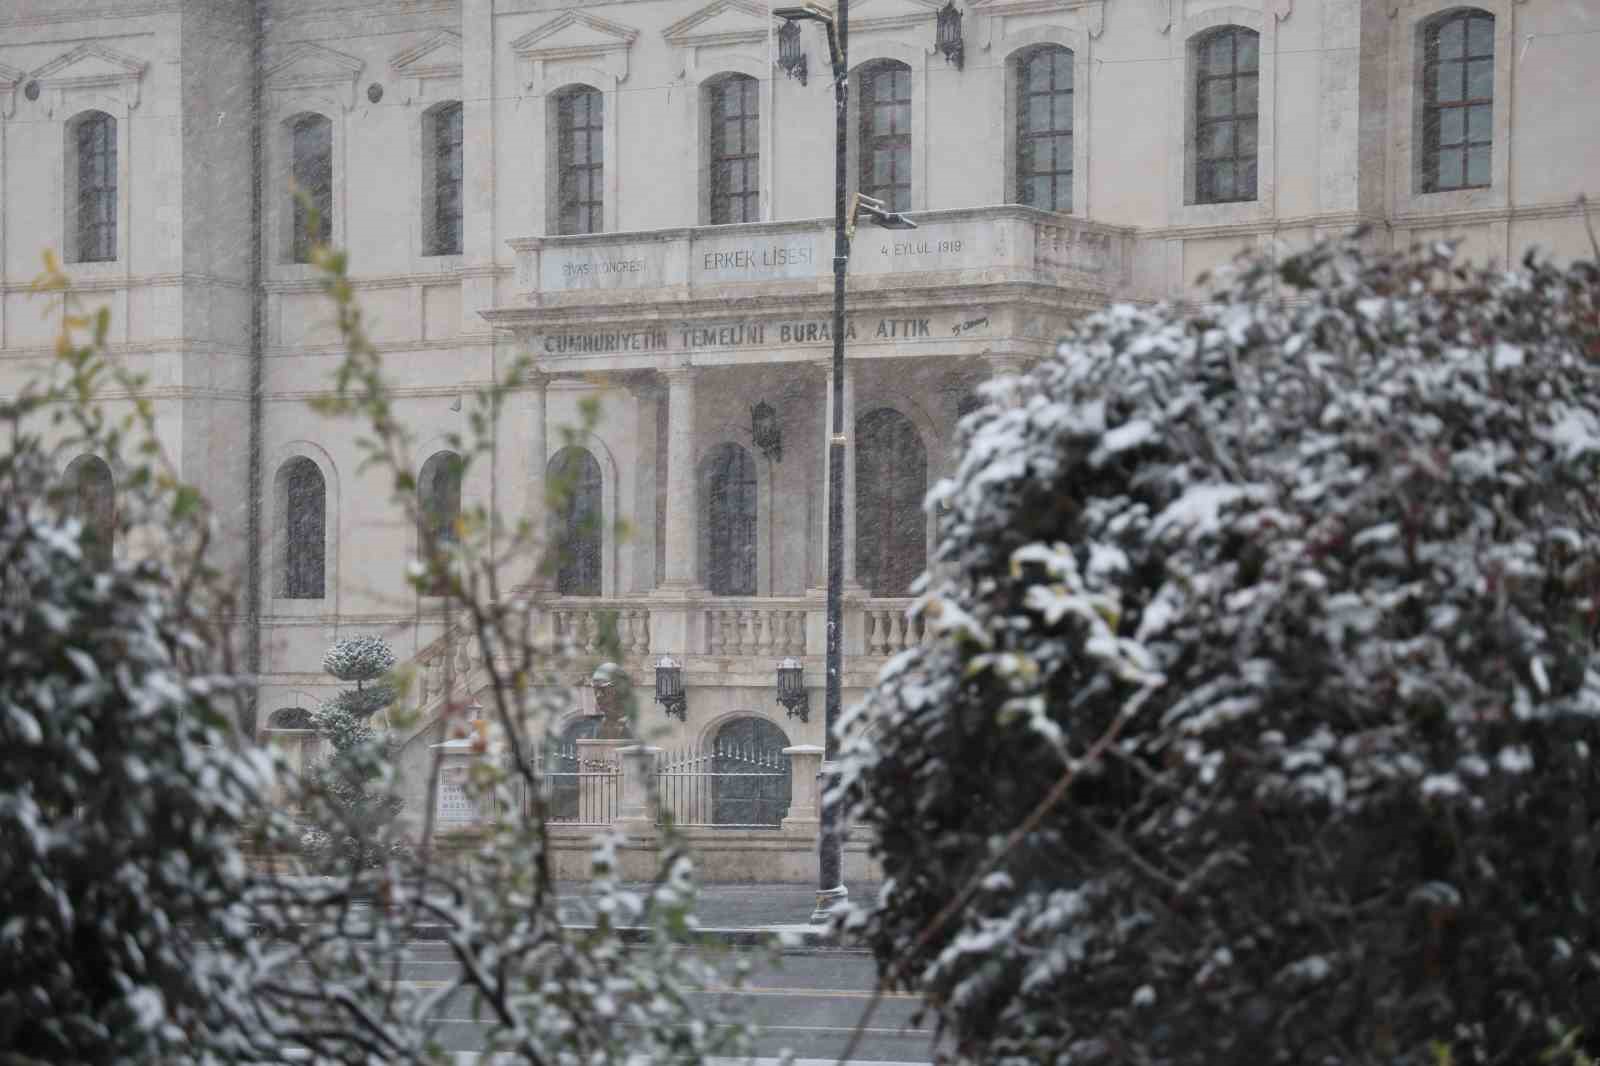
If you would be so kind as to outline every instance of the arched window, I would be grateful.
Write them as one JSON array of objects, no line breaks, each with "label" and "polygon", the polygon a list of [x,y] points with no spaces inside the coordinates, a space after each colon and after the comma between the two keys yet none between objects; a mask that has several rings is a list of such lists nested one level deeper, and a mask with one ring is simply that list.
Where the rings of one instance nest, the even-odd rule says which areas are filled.
[{"label": "arched window", "polygon": [[912,582],[926,567],[926,520],[921,506],[927,489],[927,456],[918,431],[908,418],[891,408],[880,408],[863,415],[856,423],[856,534],[858,579],[876,596],[899,596],[907,593]]},{"label": "arched window", "polygon": [[81,546],[85,560],[95,570],[107,570],[111,565],[115,531],[115,493],[112,473],[105,461],[94,455],[82,455],[72,461],[65,471],[66,510],[82,523]]},{"label": "arched window", "polygon": [[1073,162],[1074,55],[1068,48],[1050,45],[1027,50],[1017,60],[1016,162],[1016,202],[1051,211],[1066,212],[1072,210]]},{"label": "arched window", "polygon": [[760,219],[759,81],[739,73],[713,81],[708,88],[710,211],[710,223],[719,224],[756,221]]},{"label": "arched window", "polygon": [[295,119],[290,130],[293,181],[292,202],[293,233],[292,238],[292,257],[294,262],[310,262],[313,246],[330,243],[332,230],[333,190],[332,125],[324,116],[308,113]]},{"label": "arched window", "polygon": [[113,261],[117,258],[118,172],[116,119],[103,112],[89,110],[68,121],[67,170],[68,244],[75,262]]},{"label": "arched window", "polygon": [[706,562],[706,583],[714,595],[754,596],[757,590],[757,483],[755,465],[748,451],[735,443],[725,443],[714,449],[706,460],[707,557]]},{"label": "arched window", "polygon": [[281,466],[277,474],[276,498],[282,510],[282,555],[279,594],[285,598],[319,599],[325,596],[326,507],[326,486],[323,474],[315,462],[302,456],[290,459]]},{"label": "arched window", "polygon": [[[580,774],[585,769],[579,758],[577,740],[593,739],[598,731],[599,719],[594,717],[577,718],[565,728],[556,744],[547,750],[545,757],[549,820],[570,822],[582,820]],[[589,820],[597,820],[604,813],[596,811]]]},{"label": "arched window", "polygon": [[790,745],[788,738],[780,728],[765,719],[749,717],[734,720],[721,727],[714,740],[713,775],[713,823],[720,826],[779,828],[791,801],[791,777],[788,757],[782,750]]},{"label": "arched window", "polygon": [[1259,34],[1247,28],[1229,25],[1210,32],[1196,41],[1192,54],[1194,66],[1195,202],[1205,204],[1255,200],[1257,196],[1258,105],[1259,93]]},{"label": "arched window", "polygon": [[599,596],[602,592],[603,499],[601,468],[591,453],[580,447],[567,447],[558,452],[548,465],[547,480],[559,505],[554,511],[550,547],[558,554],[557,590],[560,595],[581,596]]},{"label": "arched window", "polygon": [[859,78],[859,192],[883,201],[889,211],[911,210],[912,176],[912,74],[908,65],[886,59],[863,68]]},{"label": "arched window", "polygon": [[463,112],[461,103],[452,101],[436,105],[424,114],[424,234],[425,256],[456,255],[462,252],[463,186]]},{"label": "arched window", "polygon": [[[460,456],[450,450],[433,454],[422,466],[418,481],[419,505],[419,554],[425,562],[452,547],[458,539],[457,525],[461,508],[462,462]],[[442,576],[424,591],[431,595],[444,595],[449,589]]]},{"label": "arched window", "polygon": [[591,87],[579,85],[562,91],[556,99],[558,220],[560,234],[582,234],[597,233],[603,231],[604,171],[604,99],[601,92]]},{"label": "arched window", "polygon": [[1488,13],[1474,8],[1451,11],[1430,23],[1425,32],[1422,94],[1423,106],[1423,151],[1422,172],[1424,192],[1488,187],[1491,183],[1492,125],[1494,82],[1494,17]]}]

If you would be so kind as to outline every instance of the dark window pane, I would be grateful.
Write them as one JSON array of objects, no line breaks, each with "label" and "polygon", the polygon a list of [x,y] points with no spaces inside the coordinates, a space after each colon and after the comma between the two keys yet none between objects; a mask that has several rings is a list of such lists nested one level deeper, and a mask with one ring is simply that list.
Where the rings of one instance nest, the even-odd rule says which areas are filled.
[{"label": "dark window pane", "polygon": [[757,486],[755,466],[748,452],[737,444],[725,444],[718,447],[708,459],[707,481],[708,535],[707,583],[714,595],[755,595],[757,582]]},{"label": "dark window pane", "polygon": [[1206,46],[1204,50],[1206,68],[1208,73],[1216,75],[1230,74],[1233,70],[1233,36],[1227,32],[1215,36]]},{"label": "dark window pane", "polygon": [[1468,62],[1466,96],[1472,99],[1490,99],[1493,94],[1493,61],[1489,59],[1481,59]]},{"label": "dark window pane", "polygon": [[1437,179],[1439,188],[1454,188],[1460,186],[1462,179],[1462,150],[1453,148],[1439,150],[1437,158]]},{"label": "dark window pane", "polygon": [[1488,142],[1492,137],[1492,105],[1477,105],[1468,110],[1467,133],[1468,138],[1477,142]]},{"label": "dark window pane", "polygon": [[1246,31],[1241,31],[1236,34],[1236,46],[1237,50],[1236,69],[1241,73],[1257,71],[1259,64],[1259,39],[1257,33]]},{"label": "dark window pane", "polygon": [[1234,151],[1234,126],[1232,122],[1219,122],[1208,127],[1202,139],[1202,151],[1208,158],[1231,157]]},{"label": "dark window pane", "polygon": [[926,565],[926,519],[920,503],[926,490],[927,460],[921,438],[908,418],[893,409],[883,408],[866,413],[856,422],[856,529],[858,576],[874,595],[887,596],[903,595]]},{"label": "dark window pane", "polygon": [[1231,80],[1214,80],[1206,83],[1203,92],[1203,101],[1204,115],[1208,117],[1225,117],[1233,114],[1233,96],[1234,88]]},{"label": "dark window pane", "polygon": [[1434,81],[1435,89],[1435,98],[1440,102],[1455,102],[1462,99],[1463,65],[1459,62],[1441,62],[1436,69]]},{"label": "dark window pane", "polygon": [[1242,158],[1254,159],[1257,152],[1257,142],[1258,124],[1256,119],[1239,120],[1235,125],[1235,139],[1237,155]]},{"label": "dark window pane", "polygon": [[1493,52],[1494,22],[1493,17],[1474,15],[1469,20],[1467,34],[1467,50],[1469,54],[1477,56],[1491,56]]},{"label": "dark window pane", "polygon": [[1239,164],[1238,195],[1241,200],[1251,200],[1257,197],[1257,162],[1253,160],[1245,161],[1241,160]]},{"label": "dark window pane", "polygon": [[1464,50],[1465,36],[1463,22],[1458,18],[1450,18],[1439,29],[1437,39],[1440,59],[1447,59],[1461,56]]},{"label": "dark window pane", "polygon": [[1467,153],[1467,161],[1466,184],[1474,186],[1486,186],[1490,184],[1490,168],[1491,150],[1488,145],[1470,147]]},{"label": "dark window pane", "polygon": [[1465,112],[1459,108],[1451,108],[1440,112],[1438,118],[1438,140],[1440,145],[1457,145],[1463,141],[1465,134]]}]

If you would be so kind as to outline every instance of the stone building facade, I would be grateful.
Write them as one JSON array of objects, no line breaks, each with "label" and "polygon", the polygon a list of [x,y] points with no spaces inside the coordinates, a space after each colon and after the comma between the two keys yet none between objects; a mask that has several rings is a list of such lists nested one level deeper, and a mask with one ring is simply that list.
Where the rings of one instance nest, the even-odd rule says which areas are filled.
[{"label": "stone building facade", "polygon": [[[439,601],[410,593],[403,574],[427,530],[398,519],[379,476],[361,471],[351,428],[312,413],[341,348],[306,257],[292,181],[321,204],[326,238],[349,250],[356,287],[419,447],[417,469],[438,507],[485,501],[504,515],[530,514],[552,469],[578,486],[572,562],[541,596],[552,625],[584,642],[610,612],[650,728],[669,745],[696,746],[759,719],[792,744],[820,744],[833,130],[826,38],[805,27],[806,81],[780,70],[769,6],[749,0],[0,0],[0,392],[48,371],[53,325],[27,290],[44,248],[60,249],[82,294],[112,309],[114,353],[148,376],[162,435],[184,472],[219,504],[228,564],[255,583],[262,727],[334,690],[319,661],[334,637],[377,632],[422,666],[424,716],[436,711],[447,658]],[[1112,301],[1191,297],[1198,277],[1246,247],[1292,246],[1369,223],[1379,246],[1450,236],[1476,260],[1506,262],[1536,244],[1563,258],[1589,253],[1579,194],[1600,192],[1600,127],[1593,110],[1600,4],[1581,0],[961,0],[962,63],[934,49],[940,0],[856,0],[851,6],[851,183],[913,213],[916,231],[859,230],[850,265],[846,394],[846,695],[862,690],[887,657],[918,638],[901,613],[932,540],[921,496],[947,465],[954,424],[979,382],[1046,355],[1067,320]],[[498,457],[456,483],[445,439],[468,428],[466,394],[525,354],[536,360],[500,424]],[[647,702],[654,659],[665,653],[684,664],[688,717],[680,723]],[[775,662],[800,658],[813,693],[807,722],[775,703]],[[87,490],[114,501],[115,483],[89,459],[74,467]],[[599,425],[569,441],[588,397],[601,400]]]}]

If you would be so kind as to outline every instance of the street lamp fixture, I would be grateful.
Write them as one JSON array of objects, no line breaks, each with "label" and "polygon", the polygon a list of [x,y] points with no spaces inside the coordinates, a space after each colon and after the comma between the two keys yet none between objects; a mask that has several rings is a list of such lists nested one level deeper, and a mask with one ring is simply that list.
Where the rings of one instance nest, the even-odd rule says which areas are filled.
[{"label": "street lamp fixture", "polygon": [[[832,62],[836,79],[843,75],[843,59],[836,31],[835,20],[832,12],[818,4],[809,2],[799,5],[774,8],[771,15],[784,22],[784,26],[779,32],[780,64],[795,77],[789,64],[791,55],[798,58],[794,60],[802,72],[799,76],[804,85],[805,58],[799,51],[799,23],[805,21],[815,21],[823,24],[827,32]],[[785,35],[790,35],[787,45],[785,41]]]},{"label": "street lamp fixture", "polygon": [[954,0],[947,0],[945,6],[938,11],[936,29],[936,49],[943,54],[948,64],[953,62],[959,71],[964,68],[964,44],[961,27],[962,21],[962,13],[955,5]]},{"label": "street lamp fixture", "polygon": [[785,708],[788,716],[797,717],[803,722],[808,722],[809,702],[804,682],[804,670],[802,661],[798,658],[788,657],[779,662],[777,670],[777,702]]},{"label": "street lamp fixture", "polygon": [[794,20],[785,22],[777,34],[779,57],[779,64],[789,77],[798,79],[803,87],[807,82],[807,58],[801,46],[799,22]]},{"label": "street lamp fixture", "polygon": [[661,656],[655,664],[655,701],[662,704],[667,714],[686,722],[686,697],[684,692],[682,670],[681,664],[669,656]]},{"label": "street lamp fixture", "polygon": [[893,230],[907,230],[917,228],[917,224],[904,213],[890,211],[882,200],[856,192],[854,196],[849,218],[846,228],[846,237],[853,240],[857,220],[864,219],[873,222],[881,228]]}]

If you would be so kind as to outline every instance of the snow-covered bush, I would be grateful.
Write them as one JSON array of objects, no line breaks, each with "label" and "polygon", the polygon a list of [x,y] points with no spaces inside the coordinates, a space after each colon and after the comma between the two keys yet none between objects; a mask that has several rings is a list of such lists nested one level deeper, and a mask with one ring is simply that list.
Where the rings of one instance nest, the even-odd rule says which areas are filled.
[{"label": "snow-covered bush", "polygon": [[248,952],[249,926],[239,912],[248,874],[238,844],[271,779],[265,755],[241,755],[228,747],[236,686],[203,631],[206,622],[199,590],[182,596],[180,579],[158,562],[118,560],[103,569],[84,553],[81,525],[51,504],[52,465],[38,445],[9,434],[0,461],[0,1050],[0,1058],[18,1063],[218,1061],[261,1054],[240,1016],[251,993],[237,960]]},{"label": "snow-covered bush", "polygon": [[393,701],[395,692],[384,679],[397,660],[392,650],[380,637],[338,639],[324,656],[324,668],[338,679],[355,682],[355,688],[343,690],[312,713],[313,725],[332,750],[316,771],[316,779],[302,798],[305,815],[312,823],[301,837],[301,851],[320,869],[329,870],[349,863],[359,868],[380,865],[386,856],[404,847],[391,831],[404,802],[396,793],[391,746],[387,734],[380,735],[372,723],[373,716]]},{"label": "snow-covered bush", "polygon": [[1083,321],[1046,364],[988,391],[988,404],[962,422],[960,471],[934,489],[940,541],[918,609],[941,638],[891,661],[850,726],[841,787],[829,796],[875,830],[887,879],[880,898],[852,916],[896,984],[921,988],[966,1055],[981,1061],[1202,1064],[1530,1063],[1554,1045],[1600,1050],[1600,772],[1600,662],[1600,273],[1593,262],[1480,273],[1452,267],[1447,247],[1375,258],[1351,242],[1233,268],[1203,309],[1116,307]]}]

